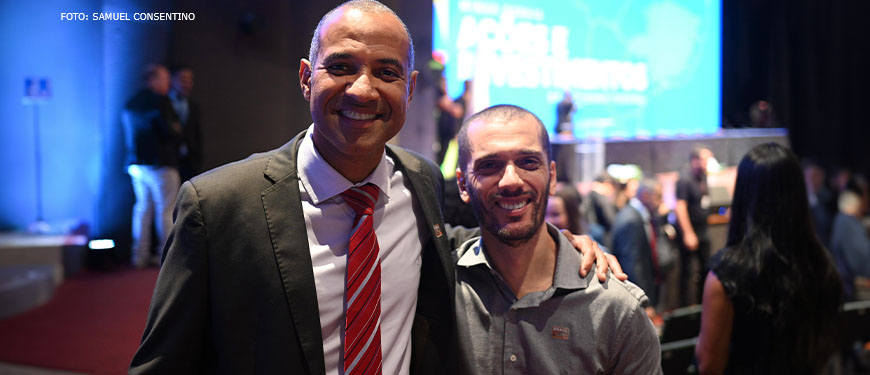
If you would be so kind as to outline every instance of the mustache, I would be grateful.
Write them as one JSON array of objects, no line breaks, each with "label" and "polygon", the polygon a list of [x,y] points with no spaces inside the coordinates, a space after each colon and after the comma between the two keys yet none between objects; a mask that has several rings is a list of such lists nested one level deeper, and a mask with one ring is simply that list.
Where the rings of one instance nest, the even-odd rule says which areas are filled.
[{"label": "mustache", "polygon": [[498,191],[490,198],[493,200],[504,198],[514,198],[526,196],[534,200],[537,196],[536,192],[530,191]]}]

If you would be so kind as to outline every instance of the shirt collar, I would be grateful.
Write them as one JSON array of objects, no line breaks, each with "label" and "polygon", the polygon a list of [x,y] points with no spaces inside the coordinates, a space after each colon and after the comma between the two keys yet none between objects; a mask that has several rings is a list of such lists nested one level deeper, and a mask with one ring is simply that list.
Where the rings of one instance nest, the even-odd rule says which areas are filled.
[{"label": "shirt collar", "polygon": [[390,178],[395,169],[395,162],[383,151],[380,161],[374,171],[362,182],[355,184],[349,181],[331,166],[322,156],[314,145],[313,138],[314,125],[312,124],[308,129],[300,145],[297,158],[297,167],[300,179],[315,206],[340,194],[350,188],[356,186],[360,186],[371,183],[378,187],[385,199],[389,197],[390,189]]},{"label": "shirt collar", "polygon": [[178,92],[174,90],[170,90],[168,97],[169,96],[171,100],[176,101],[186,101],[187,99],[186,97],[180,96],[182,95]]},{"label": "shirt collar", "polygon": [[[579,275],[579,272],[582,260],[582,255],[578,252],[567,238],[554,226],[548,223],[548,233],[556,239],[558,250],[553,284],[555,288],[572,290],[575,289],[583,289],[587,287],[587,280]],[[595,275],[594,271],[588,274]]]},{"label": "shirt collar", "polygon": [[466,251],[462,255],[457,262],[457,266],[470,267],[478,265],[484,265],[488,268],[492,269],[483,251],[482,237],[479,237],[471,243]]},{"label": "shirt collar", "polygon": [[[553,285],[555,288],[572,290],[586,288],[588,284],[586,279],[579,276],[579,272],[582,259],[581,254],[577,251],[566,237],[560,233],[558,229],[547,222],[547,233],[555,239],[558,250],[557,254]],[[482,241],[482,237],[478,237],[468,248],[462,255],[457,262],[457,266],[466,267],[471,267],[479,265],[485,266],[491,270],[495,271],[488,260]]]}]

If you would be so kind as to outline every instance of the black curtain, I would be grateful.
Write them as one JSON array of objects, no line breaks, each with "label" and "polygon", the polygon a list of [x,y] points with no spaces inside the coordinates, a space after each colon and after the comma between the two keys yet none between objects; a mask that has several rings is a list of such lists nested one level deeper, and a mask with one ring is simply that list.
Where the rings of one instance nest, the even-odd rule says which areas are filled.
[{"label": "black curtain", "polygon": [[867,60],[870,56],[870,2],[858,0],[753,0],[741,1],[725,0],[723,6],[723,126],[742,126],[748,122],[748,112],[751,104],[759,100],[770,101],[778,125],[788,128],[792,147],[799,156],[813,158],[828,167],[847,167],[866,174],[870,171],[870,152],[867,147],[870,131],[867,112],[870,108],[870,65]]}]

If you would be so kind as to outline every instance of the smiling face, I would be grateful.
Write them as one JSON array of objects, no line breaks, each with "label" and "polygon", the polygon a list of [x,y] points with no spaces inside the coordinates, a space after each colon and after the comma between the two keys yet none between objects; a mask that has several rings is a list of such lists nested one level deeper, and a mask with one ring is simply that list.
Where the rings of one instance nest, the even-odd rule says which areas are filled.
[{"label": "smiling face", "polygon": [[302,60],[299,74],[303,95],[310,103],[310,109],[314,124],[313,140],[318,150],[331,165],[348,178],[345,170],[357,168],[362,164],[373,169],[380,158],[387,141],[398,133],[405,120],[405,114],[414,90],[417,72],[409,72],[408,51],[410,42],[404,28],[394,16],[387,13],[368,12],[357,9],[339,9],[327,20],[319,35],[320,45],[316,61]]},{"label": "smiling face", "polygon": [[543,224],[549,195],[555,192],[556,180],[555,163],[549,160],[541,141],[540,126],[532,116],[525,115],[502,122],[488,122],[484,119],[474,121],[468,128],[469,158],[464,172],[457,170],[457,181],[463,201],[470,203],[483,230],[507,245],[514,246],[527,242],[538,232],[544,230]]}]

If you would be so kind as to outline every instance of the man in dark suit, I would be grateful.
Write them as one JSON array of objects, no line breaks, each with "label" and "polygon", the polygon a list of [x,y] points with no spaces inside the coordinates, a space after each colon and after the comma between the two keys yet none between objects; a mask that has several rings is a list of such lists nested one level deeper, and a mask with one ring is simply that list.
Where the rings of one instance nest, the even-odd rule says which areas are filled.
[{"label": "man in dark suit", "polygon": [[[628,275],[629,280],[638,285],[650,299],[650,306],[658,306],[658,286],[660,282],[660,276],[658,272],[657,255],[653,246],[656,244],[658,231],[653,222],[653,217],[656,213],[661,202],[662,193],[660,184],[653,180],[645,179],[639,184],[636,197],[632,197],[629,201],[618,213],[614,221],[613,229],[612,252],[616,256]],[[647,314],[654,313],[648,309]]]},{"label": "man in dark suit", "polygon": [[[417,72],[413,70],[413,48],[407,28],[392,11],[376,1],[357,1],[343,4],[323,17],[314,33],[309,59],[302,59],[299,74],[303,96],[309,101],[313,125],[281,148],[215,169],[185,183],[179,196],[175,223],[153,298],[142,343],[131,364],[131,373],[180,374],[327,374],[350,373],[349,366],[366,374],[459,373],[454,308],[454,273],[450,251],[468,234],[463,228],[445,228],[441,214],[443,180],[437,167],[419,156],[385,143],[401,129],[415,87]],[[352,236],[359,228],[375,238],[374,264],[363,282],[377,279],[379,298],[365,297],[366,302],[376,300],[369,339],[363,348],[378,347],[377,353],[348,364],[348,354],[357,348],[347,346],[345,329],[356,322],[344,308],[358,300],[344,289],[350,286]],[[366,188],[374,205],[366,208],[358,227],[359,215],[344,194]],[[607,262],[600,262],[599,274],[603,273]]]}]

